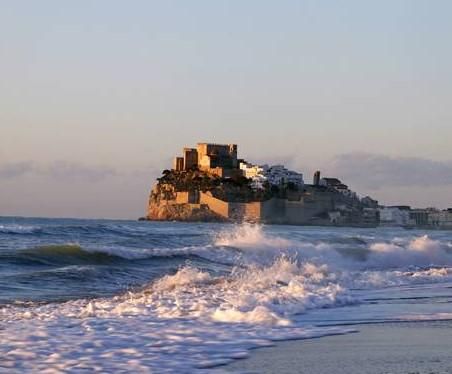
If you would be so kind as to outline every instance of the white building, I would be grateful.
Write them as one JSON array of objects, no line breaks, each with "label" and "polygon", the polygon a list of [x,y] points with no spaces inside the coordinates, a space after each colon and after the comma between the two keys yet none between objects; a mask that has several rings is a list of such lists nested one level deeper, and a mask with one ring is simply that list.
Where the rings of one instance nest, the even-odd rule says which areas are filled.
[{"label": "white building", "polygon": [[429,224],[435,227],[437,227],[443,229],[452,229],[452,209],[447,209],[449,210],[435,211],[431,211],[429,215]]},{"label": "white building", "polygon": [[272,166],[264,165],[260,166],[242,162],[239,167],[243,172],[245,177],[252,179],[252,187],[258,189],[262,189],[267,181],[271,185],[281,186],[288,183],[292,183],[301,188],[304,184],[303,175],[294,171],[290,171],[282,165],[276,165]]},{"label": "white building", "polygon": [[260,176],[264,174],[265,170],[267,170],[269,166],[265,165],[261,166],[255,165],[253,165],[249,163],[241,162],[239,166],[240,168],[243,172],[245,177],[248,178],[252,179],[258,176]]},{"label": "white building", "polygon": [[304,185],[303,175],[294,171],[289,170],[282,165],[275,165],[270,167],[265,170],[265,175],[271,185],[281,185],[289,183],[293,183],[300,187]]},{"label": "white building", "polygon": [[412,224],[410,217],[410,211],[407,209],[401,209],[398,207],[385,207],[379,209],[380,213],[380,224],[387,226],[404,226]]},{"label": "white building", "polygon": [[251,185],[253,189],[263,189],[264,185],[267,180],[266,175],[265,177],[265,172],[268,168],[267,164],[263,166],[253,165],[249,163],[241,162],[239,166],[243,173],[245,177],[252,180]]}]

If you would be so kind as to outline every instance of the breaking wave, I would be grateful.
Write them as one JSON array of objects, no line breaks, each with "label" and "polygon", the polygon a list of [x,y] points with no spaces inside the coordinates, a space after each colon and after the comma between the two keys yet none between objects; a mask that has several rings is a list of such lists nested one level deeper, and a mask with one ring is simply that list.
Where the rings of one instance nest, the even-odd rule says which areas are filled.
[{"label": "breaking wave", "polygon": [[353,236],[332,240],[318,239],[314,241],[309,238],[301,236],[294,238],[274,237],[265,233],[261,226],[243,225],[232,231],[228,231],[218,234],[216,245],[230,247],[240,251],[240,260],[250,263],[270,263],[283,254],[291,258],[322,264],[327,264],[335,268],[358,269],[386,269],[413,266],[423,267],[430,266],[452,266],[452,248],[450,242],[431,239],[428,235],[408,238],[394,238],[387,241],[378,241],[373,237],[364,239]]},{"label": "breaking wave", "polygon": [[[0,310],[1,319],[10,326],[32,319],[35,327],[32,331],[26,328],[18,331],[14,339],[7,338],[0,329],[0,338],[7,340],[9,349],[16,348],[15,343],[18,339],[28,341],[38,334],[41,338],[29,357],[34,363],[34,368],[56,367],[62,362],[66,363],[65,370],[86,368],[72,365],[68,360],[69,353],[84,351],[85,366],[98,364],[99,358],[96,349],[87,352],[85,348],[113,346],[107,352],[116,352],[102,363],[104,370],[157,370],[161,372],[194,372],[198,368],[210,367],[229,362],[233,359],[246,357],[250,348],[270,345],[273,340],[298,339],[350,332],[348,328],[303,326],[293,323],[292,316],[313,308],[328,307],[351,302],[341,287],[330,282],[324,275],[325,268],[320,269],[310,264],[301,265],[282,257],[269,267],[256,266],[246,269],[236,268],[227,276],[214,276],[210,273],[190,266],[183,266],[174,274],[164,276],[140,290],[111,298],[100,298],[92,300],[79,299],[56,305],[50,304],[27,307],[8,306]],[[27,362],[16,360],[23,359],[27,351],[21,350],[16,356],[9,356],[12,365],[27,369]],[[56,350],[60,352],[57,360],[51,360],[41,353]],[[167,360],[162,352],[170,351],[175,360]],[[140,330],[139,338],[130,338],[131,331]],[[72,326],[69,332],[62,325],[64,320]],[[58,340],[58,348],[51,344]],[[130,360],[134,362],[131,366],[125,362]]]},{"label": "breaking wave", "polygon": [[92,263],[95,264],[112,262],[121,259],[121,257],[104,252],[96,251],[89,251],[76,244],[64,244],[60,245],[53,245],[41,246],[29,249],[25,249],[17,252],[17,259],[32,262],[36,262],[46,264],[88,264]]},{"label": "breaking wave", "polygon": [[16,262],[51,264],[94,264],[109,263],[123,261],[136,261],[156,258],[154,259],[174,258],[178,257],[187,259],[199,257],[208,260],[222,259],[227,260],[220,250],[217,256],[208,253],[209,247],[206,248],[194,246],[177,248],[124,248],[118,247],[84,248],[77,244],[67,243],[69,244],[60,244],[40,246],[28,249],[19,250],[13,255],[7,256]]},{"label": "breaking wave", "polygon": [[[137,286],[110,296],[82,297],[58,303],[7,304],[0,308],[0,355],[5,358],[0,364],[14,371],[50,370],[71,371],[95,370],[107,372],[193,372],[227,363],[234,359],[247,357],[249,349],[271,345],[274,340],[299,339],[351,332],[350,328],[338,325],[327,327],[307,322],[310,316],[325,310],[333,316],[345,309],[349,321],[359,321],[356,305],[366,308],[389,299],[402,300],[401,293],[405,289],[418,290],[417,286],[433,287],[452,283],[452,246],[447,236],[373,230],[266,227],[255,225],[206,225],[204,231],[195,226],[157,225],[129,227],[126,235],[117,238],[115,232],[120,225],[116,223],[101,232],[102,242],[48,245],[43,244],[15,252],[15,256],[62,266],[55,269],[64,270],[67,264],[87,264],[90,269],[123,270],[128,280],[141,271],[144,275]],[[378,320],[414,320],[450,317],[445,299],[442,309],[431,313],[421,308],[407,312],[395,303]],[[87,281],[106,287],[98,272]],[[368,312],[365,319],[370,322],[375,314]],[[437,290],[437,297],[445,297]],[[113,277],[105,277],[107,283]]]},{"label": "breaking wave", "polygon": [[22,235],[27,234],[33,234],[37,232],[39,232],[40,228],[36,226],[28,225],[11,224],[7,224],[5,225],[0,225],[0,234],[18,234]]}]

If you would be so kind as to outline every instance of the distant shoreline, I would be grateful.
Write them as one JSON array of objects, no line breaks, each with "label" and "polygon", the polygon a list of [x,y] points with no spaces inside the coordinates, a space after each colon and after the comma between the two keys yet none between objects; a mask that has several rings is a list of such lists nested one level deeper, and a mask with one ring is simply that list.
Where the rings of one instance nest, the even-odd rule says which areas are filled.
[{"label": "distant shoreline", "polygon": [[321,228],[319,227],[332,228],[342,228],[381,229],[402,229],[408,231],[442,231],[452,231],[452,229],[450,228],[423,226],[407,227],[400,226],[378,225],[377,226],[371,225],[336,225],[332,224],[328,225],[322,224],[312,224],[308,223],[304,224],[280,223],[276,222],[250,222],[230,221],[200,220],[182,220],[172,219],[174,220],[151,219],[147,217],[139,217],[136,221],[145,222],[163,222],[186,223],[203,223],[242,224],[252,224],[270,226],[280,226],[303,227],[314,227]]}]

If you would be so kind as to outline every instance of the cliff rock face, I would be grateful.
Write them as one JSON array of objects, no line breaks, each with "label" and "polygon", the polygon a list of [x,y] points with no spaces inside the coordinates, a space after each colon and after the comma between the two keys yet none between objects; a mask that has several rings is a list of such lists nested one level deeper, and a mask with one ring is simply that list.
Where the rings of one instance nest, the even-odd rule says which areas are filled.
[{"label": "cliff rock face", "polygon": [[250,181],[244,177],[228,178],[222,178],[196,169],[187,171],[165,170],[162,176],[154,186],[150,194],[146,219],[151,220],[203,221],[218,221],[222,222],[231,220],[229,216],[225,214],[220,214],[207,203],[201,199],[201,195],[208,193],[212,198],[227,202],[236,201],[246,202],[264,198],[261,192],[258,196],[250,187]]},{"label": "cliff rock face", "polygon": [[[165,221],[171,220],[182,221],[222,222],[226,221],[224,217],[222,217],[209,209],[208,206],[199,204],[195,202],[197,200],[192,197],[189,192],[176,192],[174,186],[167,184],[156,184],[152,190],[149,199],[147,218],[148,220]],[[192,195],[196,195],[194,192]]]},{"label": "cliff rock face", "polygon": [[147,219],[158,221],[167,221],[172,220],[176,221],[221,222],[225,221],[225,219],[211,211],[206,207],[192,207],[191,204],[155,204],[149,207]]},{"label": "cliff rock face", "polygon": [[367,210],[356,196],[349,196],[337,191],[333,188],[321,186],[305,186],[301,189],[295,188],[289,184],[282,186],[267,186],[263,190],[255,191],[251,188],[249,180],[243,177],[229,178],[222,178],[197,170],[181,171],[171,170],[165,170],[162,176],[154,186],[150,194],[146,219],[162,221],[193,221],[216,222],[260,222],[271,224],[314,225],[361,226],[376,227],[377,217],[373,210]]}]

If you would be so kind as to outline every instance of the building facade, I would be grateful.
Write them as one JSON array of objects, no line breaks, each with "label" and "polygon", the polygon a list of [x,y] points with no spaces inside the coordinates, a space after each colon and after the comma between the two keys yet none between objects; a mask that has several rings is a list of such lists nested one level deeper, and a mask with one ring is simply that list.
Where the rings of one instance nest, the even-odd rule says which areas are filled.
[{"label": "building facade", "polygon": [[263,189],[266,183],[270,184],[272,186],[278,186],[285,185],[289,183],[292,183],[299,188],[304,186],[303,174],[289,170],[282,165],[277,165],[271,166],[265,165],[259,166],[244,162],[240,162],[240,167],[244,176],[252,180],[252,187],[256,189]]},{"label": "building facade", "polygon": [[233,144],[224,145],[220,144],[206,143],[198,143],[197,148],[198,162],[198,166],[200,170],[204,170],[208,171],[219,167],[221,168],[234,169],[238,168],[237,151],[237,145]]},{"label": "building facade", "polygon": [[380,224],[384,226],[407,226],[414,225],[414,221],[410,218],[410,207],[384,207],[379,209],[380,219]]},{"label": "building facade", "polygon": [[189,148],[187,147],[183,149],[182,156],[175,157],[173,164],[173,170],[178,171],[187,171],[196,169],[201,170],[220,177],[227,177],[237,175],[238,166],[237,153],[237,145],[233,144],[221,145],[223,144],[203,143],[198,143],[196,148]]},{"label": "building facade", "polygon": [[452,208],[448,208],[450,209],[439,211],[441,210],[433,211],[429,214],[429,223],[432,227],[442,229],[452,229]]}]

